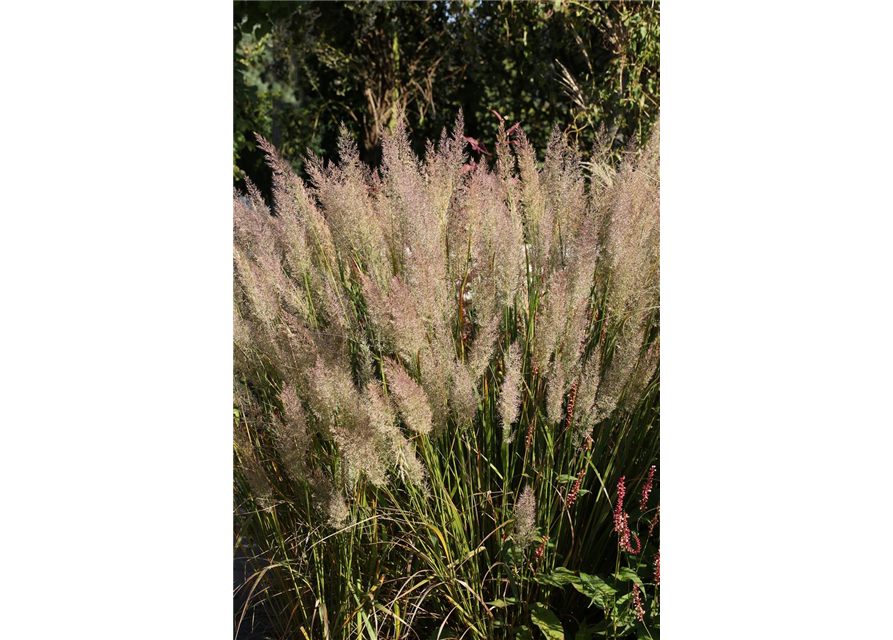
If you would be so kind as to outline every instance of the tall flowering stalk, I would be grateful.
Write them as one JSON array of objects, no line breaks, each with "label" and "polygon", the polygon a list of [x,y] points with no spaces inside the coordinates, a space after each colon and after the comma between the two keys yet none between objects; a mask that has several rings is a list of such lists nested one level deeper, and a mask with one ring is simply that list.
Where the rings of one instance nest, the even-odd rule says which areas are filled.
[{"label": "tall flowering stalk", "polygon": [[630,541],[629,516],[624,510],[624,501],[626,493],[625,480],[625,476],[622,476],[618,482],[617,487],[617,498],[614,511],[614,529],[619,537],[621,549],[625,551],[631,551]]},{"label": "tall flowering stalk", "polygon": [[635,583],[633,586],[633,607],[637,618],[640,622],[644,622],[645,613],[640,592],[638,587]]},{"label": "tall flowering stalk", "polygon": [[[480,638],[495,637],[499,623],[531,624],[526,608],[494,610],[480,603],[506,599],[505,585],[515,585],[522,597],[572,598],[537,584],[535,574],[567,559],[570,571],[598,565],[611,545],[611,508],[602,492],[586,486],[586,470],[622,468],[640,478],[657,455],[659,332],[659,135],[618,167],[593,159],[597,180],[587,178],[582,158],[557,129],[541,162],[519,125],[500,127],[494,154],[471,164],[462,117],[418,158],[402,120],[383,140],[381,168],[365,167],[347,131],[342,131],[338,162],[307,158],[308,183],[300,179],[269,142],[258,139],[273,175],[272,208],[253,185],[233,196],[234,441],[237,538],[264,556],[264,593],[273,612],[291,612],[280,620],[284,637],[304,631],[314,637],[362,634],[377,625],[379,636],[408,638],[412,624],[431,630],[448,618]],[[643,547],[624,510],[625,477],[619,484],[613,527],[627,553]],[[641,503],[652,491],[650,474]],[[566,496],[562,487],[577,474]]]},{"label": "tall flowering stalk", "polygon": [[639,506],[640,511],[644,511],[647,505],[648,499],[651,492],[654,474],[656,470],[656,466],[652,465],[649,470],[646,482],[643,488]]}]

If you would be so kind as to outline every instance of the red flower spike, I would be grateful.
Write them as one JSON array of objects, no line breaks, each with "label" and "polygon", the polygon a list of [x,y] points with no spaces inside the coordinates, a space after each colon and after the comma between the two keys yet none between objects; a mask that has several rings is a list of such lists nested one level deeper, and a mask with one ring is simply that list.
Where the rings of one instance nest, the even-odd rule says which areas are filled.
[{"label": "red flower spike", "polygon": [[579,472],[577,479],[574,484],[567,498],[566,504],[569,509],[575,502],[577,498],[580,488],[582,480],[585,474],[585,468]]},{"label": "red flower spike", "polygon": [[636,541],[636,549],[632,549],[630,544],[628,551],[633,554],[637,554],[641,552],[642,546],[639,538],[635,532],[629,532]]},{"label": "red flower spike", "polygon": [[635,583],[633,586],[633,606],[635,610],[636,616],[640,622],[643,622],[645,613],[640,594],[638,587]]},{"label": "red flower spike", "polygon": [[657,511],[653,520],[651,523],[649,530],[648,538],[650,538],[653,532],[654,528],[657,524],[659,519],[660,509],[660,505],[658,505]]},{"label": "red flower spike", "polygon": [[645,510],[650,493],[652,489],[653,477],[655,473],[656,467],[655,465],[651,465],[650,469],[647,477],[645,486],[643,488],[642,494],[640,502],[640,510],[643,511]]},{"label": "red flower spike", "polygon": [[578,384],[574,383],[571,388],[570,394],[568,402],[567,419],[567,428],[569,428],[572,422],[573,418],[574,408],[577,391],[577,385]]},{"label": "red flower spike", "polygon": [[536,550],[535,553],[535,558],[538,560],[543,556],[546,544],[549,540],[549,536],[544,536],[542,542]]}]

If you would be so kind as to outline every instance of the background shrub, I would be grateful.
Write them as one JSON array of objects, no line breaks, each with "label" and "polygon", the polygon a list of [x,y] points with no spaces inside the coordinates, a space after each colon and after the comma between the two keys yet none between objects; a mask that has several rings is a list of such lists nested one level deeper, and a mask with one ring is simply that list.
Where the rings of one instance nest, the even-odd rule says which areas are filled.
[{"label": "background shrub", "polygon": [[361,159],[376,166],[381,162],[380,127],[393,131],[398,110],[403,110],[421,155],[425,139],[435,139],[462,108],[469,135],[482,140],[495,140],[498,123],[489,110],[494,109],[512,123],[524,121],[533,147],[544,152],[553,126],[559,125],[587,157],[596,148],[596,132],[605,125],[616,161],[627,142],[646,140],[660,110],[660,4],[643,2],[452,2],[235,2],[234,7],[234,177],[244,190],[243,175],[251,175],[266,196],[272,187],[263,168],[263,152],[255,146],[252,132],[259,132],[276,146],[281,156],[303,177],[303,157],[307,148],[327,158],[335,155],[342,121],[357,140]]}]

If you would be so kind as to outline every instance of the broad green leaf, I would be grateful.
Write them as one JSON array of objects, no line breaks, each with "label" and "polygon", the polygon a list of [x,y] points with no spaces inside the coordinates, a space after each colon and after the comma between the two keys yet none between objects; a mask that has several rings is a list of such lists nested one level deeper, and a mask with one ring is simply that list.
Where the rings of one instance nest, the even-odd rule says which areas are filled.
[{"label": "broad green leaf", "polygon": [[608,637],[609,633],[613,632],[613,626],[609,620],[605,619],[594,625],[587,624],[583,626],[578,630],[576,640],[590,640],[591,638],[604,636]]},{"label": "broad green leaf", "polygon": [[537,603],[531,607],[531,619],[540,629],[546,637],[551,640],[564,640],[563,628],[554,613],[541,604]]},{"label": "broad green leaf", "polygon": [[615,620],[616,620],[618,631],[630,629],[636,623],[636,618],[630,607],[629,601],[631,598],[631,593],[627,593],[615,602],[613,614]]},{"label": "broad green leaf", "polygon": [[644,588],[643,582],[639,577],[635,571],[626,567],[622,567],[616,576],[617,579],[621,581],[629,581],[631,580],[637,584],[640,588]]},{"label": "broad green leaf", "polygon": [[588,625],[584,625],[577,631],[574,637],[574,640],[592,640],[592,628]]},{"label": "broad green leaf", "polygon": [[532,636],[529,629],[525,626],[521,626],[515,633],[515,640],[532,640]]},{"label": "broad green leaf", "polygon": [[553,586],[562,587],[568,584],[572,584],[578,581],[577,576],[571,571],[563,567],[559,567],[548,574],[538,574],[536,577],[536,581],[542,584]]},{"label": "broad green leaf", "polygon": [[580,573],[578,580],[573,583],[575,588],[583,594],[591,598],[590,605],[595,604],[600,608],[604,609],[606,605],[606,599],[614,595],[616,591],[602,579],[595,575]]}]

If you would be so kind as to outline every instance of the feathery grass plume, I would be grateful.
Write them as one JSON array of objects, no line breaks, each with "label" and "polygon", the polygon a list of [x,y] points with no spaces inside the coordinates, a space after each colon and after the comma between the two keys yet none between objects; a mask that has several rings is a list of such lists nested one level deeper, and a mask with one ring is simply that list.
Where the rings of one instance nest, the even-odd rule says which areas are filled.
[{"label": "feathery grass plume", "polygon": [[409,375],[401,366],[391,359],[386,359],[384,366],[389,393],[394,396],[400,414],[405,424],[414,432],[421,435],[429,434],[432,430],[432,411],[424,391]]},{"label": "feathery grass plume", "polygon": [[644,321],[641,313],[632,315],[622,327],[619,333],[613,355],[603,375],[596,401],[599,414],[597,421],[603,420],[615,410],[621,395],[631,376],[638,361],[644,338]]},{"label": "feathery grass plume", "polygon": [[342,367],[326,362],[322,356],[318,356],[314,368],[308,372],[309,376],[309,386],[310,406],[318,425],[329,431],[338,425],[339,420],[348,420],[353,415],[356,402],[356,390],[348,372]]},{"label": "feathery grass plume", "polygon": [[572,238],[568,241],[570,257],[568,261],[569,282],[568,295],[570,315],[575,316],[574,330],[578,338],[588,323],[594,279],[600,252],[598,234],[598,228],[594,213],[590,210],[587,216],[580,225]]},{"label": "feathery grass plume", "polygon": [[542,306],[537,312],[536,331],[534,347],[534,363],[541,371],[545,371],[564,331],[566,325],[568,300],[567,293],[567,271],[561,270],[553,273],[549,279],[544,302],[540,302]]},{"label": "feathery grass plume", "polygon": [[605,248],[610,279],[606,295],[609,315],[617,322],[630,313],[642,312],[654,304],[659,282],[656,278],[659,261],[659,128],[655,127],[654,136],[639,159],[631,159],[622,166],[616,182],[605,194],[608,205]]},{"label": "feathery grass plume", "polygon": [[252,199],[246,197],[234,192],[233,203],[233,229],[234,245],[239,246],[245,259],[267,267],[266,271],[272,275],[271,267],[276,264],[275,256],[276,246],[275,229],[270,220],[270,212],[266,207],[260,206]]},{"label": "feathery grass plume", "polygon": [[[294,217],[307,224],[321,253],[335,253],[331,232],[328,225],[322,217],[301,179],[295,174],[289,163],[281,158],[273,145],[259,135],[255,133],[259,148],[264,152],[266,163],[273,171],[273,186],[274,208],[277,216],[282,218]],[[311,159],[317,166],[322,163],[311,154]]]},{"label": "feathery grass plume", "polygon": [[339,446],[350,466],[349,472],[354,475],[358,472],[363,471],[374,485],[383,486],[387,483],[385,457],[382,451],[387,449],[382,434],[376,432],[370,421],[369,416],[360,402],[360,395],[349,374],[344,368],[326,362],[320,357],[311,373],[310,387],[311,405],[319,424],[325,428],[328,434]]},{"label": "feathery grass plume", "polygon": [[304,441],[307,437],[306,430],[306,419],[304,410],[295,387],[292,383],[285,383],[280,394],[280,397],[283,408],[283,415],[285,423],[292,434],[300,441]]},{"label": "feathery grass plume", "polygon": [[384,393],[381,382],[371,380],[366,386],[363,393],[362,405],[373,427],[376,431],[389,437],[394,433],[399,433],[396,424],[396,418],[390,401]]},{"label": "feathery grass plume", "polygon": [[547,379],[547,400],[546,413],[548,421],[553,424],[559,423],[562,418],[562,406],[566,390],[569,385],[568,379],[565,378],[563,370],[559,367],[554,367]]},{"label": "feathery grass plume", "polygon": [[510,431],[512,424],[517,421],[520,411],[522,376],[521,368],[522,364],[522,358],[518,342],[513,342],[506,351],[504,359],[504,375],[501,389],[500,404],[500,416],[502,420],[503,435],[505,442],[512,442],[514,434]]},{"label": "feathery grass plume", "polygon": [[399,277],[394,276],[389,285],[389,291],[384,291],[369,277],[361,276],[360,279],[370,321],[381,337],[402,359],[414,360],[427,343],[427,331],[412,302],[408,288]]},{"label": "feathery grass plume", "polygon": [[286,383],[283,387],[280,397],[283,408],[283,414],[280,418],[278,428],[275,433],[276,446],[285,467],[293,479],[300,479],[306,476],[306,456],[309,443],[309,435],[307,431],[306,417],[296,390],[294,386]]},{"label": "feathery grass plume", "polygon": [[346,525],[350,519],[350,511],[341,492],[333,491],[330,496],[329,502],[327,506],[328,516],[328,524],[333,528],[340,528]]},{"label": "feathery grass plume", "polygon": [[[593,177],[585,179],[579,155],[560,133],[553,134],[542,169],[520,126],[499,126],[495,168],[486,158],[467,166],[461,116],[454,131],[428,147],[423,161],[414,155],[403,123],[384,138],[384,166],[376,172],[360,163],[355,145],[342,134],[338,164],[328,166],[311,154],[306,164],[312,184],[306,187],[266,141],[258,140],[273,171],[274,207],[268,208],[253,183],[233,198],[235,523],[238,538],[273,560],[257,588],[279,621],[278,635],[324,637],[335,628],[352,640],[369,631],[398,639],[448,623],[474,630],[476,638],[501,637],[506,629],[532,624],[525,607],[484,608],[479,604],[505,598],[510,582],[522,602],[548,597],[550,608],[584,611],[577,592],[544,589],[535,576],[563,564],[568,570],[607,574],[615,570],[612,506],[602,492],[583,489],[588,468],[601,479],[620,469],[630,478],[644,478],[658,451],[659,369],[659,139],[627,156],[619,171],[600,155],[590,162]],[[386,616],[356,593],[372,594],[401,617]],[[652,555],[660,545],[647,538],[635,548]],[[381,574],[411,579],[378,581]]]},{"label": "feathery grass plume", "polygon": [[234,261],[235,279],[239,292],[244,298],[247,304],[243,305],[257,320],[267,338],[275,342],[276,330],[278,315],[278,301],[267,275],[257,263],[249,258],[249,254],[240,247],[234,246]]},{"label": "feathery grass plume", "polygon": [[323,522],[328,528],[339,529],[345,526],[351,519],[350,510],[345,500],[343,493],[335,484],[327,473],[315,467],[307,479],[311,490],[310,498],[315,508],[324,518]]},{"label": "feathery grass plume", "polygon": [[505,188],[493,173],[477,171],[470,176],[468,187],[462,190],[459,204],[462,217],[456,216],[462,225],[459,230],[454,229],[451,244],[457,245],[459,256],[468,259],[453,268],[460,274],[465,273],[466,291],[470,293],[471,302],[479,317],[486,320],[512,302],[522,283],[525,269],[523,226],[519,215],[513,214],[506,202]]},{"label": "feathery grass plume", "polygon": [[419,354],[421,384],[428,398],[436,433],[440,432],[445,425],[449,407],[449,399],[451,394],[452,376],[456,361],[455,348],[452,342],[449,329],[444,322],[438,321],[429,338],[428,344]]},{"label": "feathery grass plume", "polygon": [[[301,244],[300,238],[304,237],[303,246],[312,247],[310,259],[318,265],[317,276],[313,278],[311,283],[314,289],[323,293],[316,302],[315,315],[344,327],[350,325],[346,315],[346,305],[337,289],[338,280],[335,274],[338,265],[334,262],[338,255],[329,224],[320,212],[300,179],[296,176],[288,163],[281,159],[271,144],[256,134],[258,145],[265,154],[267,164],[273,171],[274,197],[276,217],[266,221],[279,229],[280,240],[287,248],[296,243]],[[311,154],[307,166],[321,172],[322,161]],[[295,257],[299,264],[306,264],[307,258],[299,255]],[[307,282],[307,271],[304,271],[305,286]],[[293,273],[296,278],[301,274]]]},{"label": "feathery grass plume", "polygon": [[307,170],[313,185],[313,192],[326,213],[326,219],[332,232],[332,238],[335,245],[350,250],[353,257],[364,270],[372,274],[378,283],[386,282],[392,276],[389,258],[390,250],[386,240],[386,223],[376,205],[373,193],[380,190],[380,185],[370,170],[360,162],[358,149],[342,123],[338,145],[340,160],[338,165],[325,167],[318,163],[310,163]]},{"label": "feathery grass plume", "polygon": [[491,360],[494,352],[495,342],[498,336],[499,326],[503,312],[499,312],[486,321],[479,327],[477,335],[470,345],[467,358],[468,368],[472,378],[476,382],[480,379]]},{"label": "feathery grass plume", "polygon": [[465,145],[463,138],[464,122],[463,112],[460,110],[455,122],[452,135],[448,135],[444,127],[440,141],[436,148],[429,140],[426,150],[424,173],[436,217],[441,224],[446,224],[449,208],[457,187],[460,183],[462,167],[466,160],[466,156],[463,150]]},{"label": "feathery grass plume", "polygon": [[556,125],[552,132],[548,146],[542,173],[542,183],[545,193],[546,207],[553,212],[557,241],[553,247],[552,264],[564,262],[570,246],[577,233],[586,213],[586,208],[580,204],[586,202],[587,197],[580,156],[576,149],[570,148],[568,138]]},{"label": "feathery grass plume", "polygon": [[546,197],[543,192],[541,176],[537,170],[536,154],[523,132],[518,130],[516,148],[521,181],[520,198],[527,236],[531,251],[531,264],[535,275],[542,276],[547,270],[552,247],[554,228],[554,216],[552,211],[547,205]]},{"label": "feathery grass plume", "polygon": [[450,395],[449,402],[452,413],[458,425],[465,425],[472,421],[478,409],[479,404],[474,381],[468,367],[457,361],[453,363],[452,383],[450,387]]},{"label": "feathery grass plume", "polygon": [[659,338],[651,344],[639,361],[635,371],[632,375],[623,397],[623,408],[629,412],[633,411],[641,401],[659,365]]},{"label": "feathery grass plume", "polygon": [[531,543],[536,533],[536,500],[534,494],[529,485],[525,485],[515,506],[514,515],[515,522],[514,527],[514,533],[515,543],[518,548],[522,550],[528,547]]},{"label": "feathery grass plume", "polygon": [[445,225],[439,223],[433,215],[436,206],[427,190],[419,161],[411,149],[404,119],[399,118],[394,133],[384,135],[383,144],[382,190],[388,197],[381,199],[390,218],[398,220],[398,247],[403,256],[403,269],[405,273],[405,281],[409,288],[418,313],[429,325],[438,319],[449,323],[450,309],[444,235]]},{"label": "feathery grass plume", "polygon": [[394,467],[399,478],[427,491],[427,474],[423,465],[419,460],[413,448],[403,435],[396,423],[396,417],[390,401],[385,394],[381,383],[376,381],[367,384],[363,394],[362,405],[377,439],[381,442]]},{"label": "feathery grass plume", "polygon": [[576,395],[573,440],[574,447],[578,447],[595,424],[597,412],[596,400],[600,381],[600,360],[599,351],[597,350],[587,363],[581,378]]},{"label": "feathery grass plume", "polygon": [[[549,412],[550,420],[557,422],[560,418],[560,410],[561,400],[575,382],[580,378],[583,365],[582,359],[584,354],[583,349],[588,318],[585,308],[569,309],[560,339],[554,362],[549,368],[547,378],[549,387],[553,394],[557,394],[557,400],[553,398],[553,402],[557,401],[559,405]],[[553,412],[557,407],[558,413]]]},{"label": "feathery grass plume", "polygon": [[352,483],[357,481],[361,472],[375,487],[385,487],[388,483],[387,473],[389,448],[386,439],[382,434],[377,433],[365,417],[359,417],[355,422],[347,424],[339,424],[331,430],[333,439],[343,454],[347,466],[346,471]]},{"label": "feathery grass plume", "polygon": [[517,135],[520,129],[520,123],[517,123],[506,131],[504,119],[500,116],[497,134],[496,153],[496,163],[495,172],[502,184],[507,201],[513,200],[510,196],[513,187],[517,182],[513,175],[517,165],[517,161],[515,156],[510,147],[516,142],[512,138]]}]

